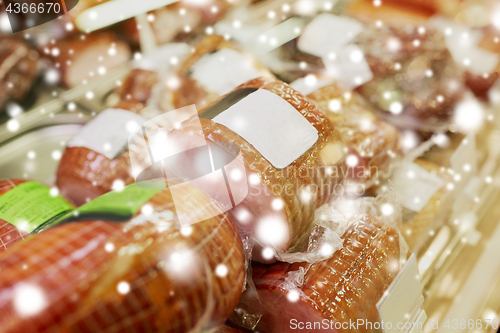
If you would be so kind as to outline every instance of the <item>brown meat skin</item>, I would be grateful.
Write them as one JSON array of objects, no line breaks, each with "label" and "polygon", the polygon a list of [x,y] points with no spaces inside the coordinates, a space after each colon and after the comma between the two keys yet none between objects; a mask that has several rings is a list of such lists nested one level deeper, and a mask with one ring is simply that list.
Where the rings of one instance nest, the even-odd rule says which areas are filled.
[{"label": "brown meat skin", "polygon": [[[217,100],[220,96],[214,92],[205,90],[198,82],[189,76],[193,65],[205,55],[215,52],[224,48],[234,49],[238,51],[241,51],[233,42],[225,40],[222,36],[214,35],[208,35],[195,45],[195,50],[180,66],[177,75],[180,81],[179,88],[174,91],[170,89],[166,91],[163,102],[164,105],[172,105],[172,108],[177,109],[188,105],[195,104],[198,110],[200,110]],[[262,64],[253,59],[252,64],[260,72],[263,77],[275,78]]]},{"label": "brown meat skin", "polygon": [[[401,154],[402,144],[402,135],[396,127],[376,117],[367,105],[355,94],[349,100],[344,97],[345,91],[335,85],[330,85],[319,89],[308,96],[325,114],[339,132],[350,153],[357,157],[359,162],[357,166],[349,167],[348,178],[369,188],[378,180],[387,177],[394,157]],[[341,111],[335,112],[329,109],[329,102],[334,99],[341,101]]]},{"label": "brown meat skin", "polygon": [[[9,250],[14,244],[20,241],[24,240],[25,237],[29,236],[29,234],[15,227],[15,226],[4,220],[0,219],[0,250],[5,251]],[[5,180],[0,180],[0,196],[26,181],[21,179],[9,179]]]},{"label": "brown meat skin", "polygon": [[39,53],[22,42],[14,38],[0,35],[0,110],[4,108],[9,101],[19,101],[23,99],[29,91],[33,83],[39,72],[38,63]]},{"label": "brown meat skin", "polygon": [[[415,25],[412,30],[406,30],[404,26],[387,26],[377,27],[370,25],[356,38],[355,42],[363,50],[366,59],[374,75],[374,79],[358,88],[359,92],[377,107],[381,115],[400,127],[427,130],[433,130],[446,127],[450,122],[453,114],[453,108],[465,92],[464,77],[458,69],[444,43],[442,35],[428,27],[424,35],[419,34]],[[403,108],[400,114],[392,114],[389,110],[392,102],[400,102]],[[388,52],[388,44],[392,40],[398,40],[400,46],[398,52]],[[384,97],[385,91],[392,94],[389,99]],[[419,39],[420,45],[416,48],[413,42]],[[395,67],[395,63],[400,63],[401,67],[398,71]],[[443,101],[437,102],[437,96],[443,96]],[[433,72],[430,77],[426,74],[429,69]]]},{"label": "brown meat skin", "polygon": [[151,92],[154,87],[158,81],[158,77],[157,73],[151,71],[140,69],[133,69],[127,76],[124,80],[121,86],[116,89],[116,91],[122,100],[130,100],[140,102],[145,104],[151,96]]},{"label": "brown meat skin", "polygon": [[[329,259],[311,265],[305,273],[304,284],[295,287],[300,296],[296,302],[288,301],[287,293],[294,287],[286,284],[285,279],[290,272],[297,272],[301,267],[308,268],[306,263],[280,263],[269,266],[253,264],[253,278],[259,295],[262,301],[262,318],[257,328],[259,332],[294,332],[290,324],[292,318],[302,322],[327,320],[342,323],[362,319],[373,322],[380,320],[375,305],[398,273],[400,255],[398,231],[386,226],[372,217],[366,216],[358,219],[350,226],[344,235],[344,246]],[[354,330],[344,329],[336,330],[335,328],[327,330],[314,330],[310,332],[333,332],[338,333],[371,332],[365,329]]]},{"label": "brown meat skin", "polygon": [[[6,256],[0,256],[0,308],[4,315],[0,316],[2,331],[23,333],[46,331],[75,332],[106,332],[115,331],[158,332],[188,332],[206,315],[201,329],[215,327],[224,323],[238,302],[245,275],[243,246],[235,227],[226,214],[215,215],[221,212],[220,207],[199,191],[189,185],[177,190],[185,199],[184,213],[192,204],[216,216],[192,225],[192,233],[183,235],[175,226],[176,217],[166,217],[162,220],[122,223],[109,222],[100,220],[73,222],[49,229],[29,239],[24,246],[15,248]],[[23,286],[38,288],[42,294],[44,302],[39,311],[24,317],[16,297]],[[171,193],[166,189],[156,194],[148,202],[156,212],[165,214],[174,211]],[[215,268],[222,263],[229,269],[227,275],[221,278],[215,274]],[[175,253],[189,253],[188,259],[182,260],[185,267],[178,268],[179,260],[173,261]],[[127,292],[118,293],[117,285],[127,283],[130,288]]]},{"label": "brown meat skin", "polygon": [[[53,62],[55,67],[61,70],[61,84],[68,88],[72,88],[101,75],[99,72],[100,67],[105,68],[107,72],[117,67],[126,63],[131,57],[131,51],[129,45],[118,39],[114,33],[108,31],[106,32],[97,32],[85,35],[76,35],[57,41],[53,44],[42,45],[43,54]],[[115,49],[115,54],[110,54],[110,49]]]},{"label": "brown meat skin", "polygon": [[79,206],[92,199],[110,191],[115,180],[119,179],[123,181],[125,185],[133,183],[134,179],[131,172],[130,160],[128,151],[126,151],[116,159],[110,159],[103,155],[85,147],[69,147],[65,151],[61,158],[57,171],[57,185],[61,192],[73,200],[77,206]]},{"label": "brown meat skin", "polygon": [[[281,198],[284,204],[283,210],[285,221],[289,230],[289,238],[285,244],[275,245],[284,249],[292,248],[308,236],[315,210],[334,196],[334,190],[343,180],[342,175],[345,167],[344,156],[344,145],[337,130],[318,107],[285,83],[274,80],[259,78],[241,85],[236,89],[249,88],[255,88],[266,89],[284,99],[306,118],[318,132],[319,137],[317,142],[305,153],[285,168],[278,169],[265,159],[259,151],[241,137],[228,129],[224,126],[207,119],[201,119],[202,134],[196,130],[196,122],[183,124],[183,130],[188,132],[192,130],[199,135],[203,135],[207,141],[215,142],[231,142],[240,147],[244,164],[247,170],[247,175],[257,174],[272,197],[263,200],[261,195],[250,195],[241,203],[251,211],[261,209],[261,219],[267,212],[264,205],[269,206],[269,210],[277,213],[278,209],[272,209],[270,204],[273,198]],[[311,198],[306,202],[301,202],[301,192],[309,186],[317,186],[317,191],[311,190]],[[333,173],[328,176],[328,167],[334,169]],[[255,224],[251,223],[250,228],[255,228]]]}]

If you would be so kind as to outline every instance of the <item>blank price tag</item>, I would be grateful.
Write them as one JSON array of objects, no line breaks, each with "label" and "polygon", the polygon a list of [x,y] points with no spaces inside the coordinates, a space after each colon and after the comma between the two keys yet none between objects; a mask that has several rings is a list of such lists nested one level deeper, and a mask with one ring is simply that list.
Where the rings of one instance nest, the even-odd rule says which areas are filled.
[{"label": "blank price tag", "polygon": [[[422,328],[426,318],[425,311],[422,310],[423,300],[422,289],[419,276],[416,255],[413,253],[377,304],[380,320],[384,322],[384,333],[398,333],[421,332],[417,323],[421,322]],[[403,327],[408,323],[404,329],[397,328],[399,323]]]}]

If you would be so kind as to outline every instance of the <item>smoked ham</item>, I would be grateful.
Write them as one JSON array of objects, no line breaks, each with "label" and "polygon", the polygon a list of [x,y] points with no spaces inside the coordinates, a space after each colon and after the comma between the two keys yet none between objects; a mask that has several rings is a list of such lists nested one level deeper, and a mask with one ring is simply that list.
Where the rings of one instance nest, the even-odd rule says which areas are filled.
[{"label": "smoked ham", "polygon": [[348,178],[369,188],[387,177],[394,157],[401,154],[402,144],[402,137],[400,132],[392,125],[376,117],[367,105],[355,94],[349,93],[335,85],[328,85],[306,96],[316,103],[324,112],[339,132],[349,151],[349,155],[352,162],[348,164]]},{"label": "smoked ham", "polygon": [[38,60],[39,58],[39,53],[24,43],[14,38],[3,35],[0,35],[0,110],[4,108],[9,101],[19,101],[23,99],[29,91],[33,83],[39,72]]},{"label": "smoked ham", "polygon": [[[10,223],[0,218],[0,237],[1,247],[2,251],[7,251],[11,246],[17,242],[22,240],[30,234],[19,229]],[[6,180],[0,181],[0,196],[17,186],[25,182],[25,180],[15,179],[10,180]]]},{"label": "smoked ham", "polygon": [[[334,253],[331,258],[311,265],[304,263],[280,263],[268,266],[257,264],[253,264],[253,276],[260,303],[248,292],[242,297],[256,312],[263,314],[256,329],[261,333],[274,332],[295,332],[297,323],[321,323],[325,319],[328,323],[328,327],[323,329],[309,327],[308,332],[372,332],[360,326],[357,330],[336,329],[335,324],[354,322],[361,319],[373,323],[379,320],[376,304],[399,272],[400,249],[398,232],[368,215],[354,221],[344,234],[343,248]],[[298,274],[294,280],[289,278],[294,274]]]},{"label": "smoked ham", "polygon": [[[199,113],[199,118],[185,122],[180,131],[172,131],[168,136],[185,135],[203,136],[205,140],[218,146],[224,150],[228,148],[223,143],[230,143],[240,147],[241,153],[240,162],[244,165],[250,186],[248,196],[231,212],[240,223],[240,227],[255,233],[257,241],[263,245],[271,245],[280,250],[286,250],[295,246],[302,240],[307,239],[316,208],[327,202],[338,193],[338,188],[342,188],[343,174],[345,167],[345,158],[344,145],[337,130],[318,107],[285,83],[268,79],[260,78],[248,82],[240,86],[233,92]],[[249,133],[239,134],[218,122],[221,116],[232,118],[227,110],[228,100],[232,101],[231,111],[245,110],[249,118],[243,120],[251,129],[253,120],[259,112],[262,117],[267,117],[270,123],[263,127],[261,123]],[[290,156],[286,155],[289,160],[281,164],[276,162],[276,156],[283,158],[282,151],[290,151],[311,139],[309,132],[317,133],[316,139],[303,148],[306,152],[294,153]],[[277,121],[281,127],[283,121],[288,122],[282,131],[278,133],[278,127],[270,124]],[[248,135],[253,136],[252,142],[247,141],[243,136]],[[283,133],[268,142],[270,136]],[[261,145],[257,148],[255,141],[259,141]],[[298,123],[290,123],[292,117]],[[217,187],[212,191],[224,190]],[[228,154],[235,153],[227,149]],[[283,118],[283,112],[288,113]],[[268,143],[262,146],[263,141]]]},{"label": "smoked ham", "polygon": [[[194,103],[200,111],[223,95],[230,92],[239,85],[247,81],[261,76],[269,78],[275,77],[269,71],[254,59],[245,54],[232,42],[218,35],[208,35],[195,45],[194,52],[182,62],[175,78],[175,84],[166,82],[168,87],[161,102],[166,110],[180,108]],[[223,71],[211,73],[211,68],[220,69],[220,66],[224,67],[231,66],[231,72]],[[222,64],[218,66],[218,62]]]},{"label": "smoked ham", "polygon": [[54,43],[50,43],[42,47],[43,54],[53,62],[54,66],[60,70],[61,74],[61,83],[68,88],[72,88],[84,84],[94,78],[104,75],[112,69],[124,64],[131,59],[131,51],[129,45],[118,39],[114,33],[110,32],[97,32],[92,34],[71,36],[65,39],[59,40]]},{"label": "smoked ham", "polygon": [[[123,223],[94,220],[72,222],[50,228],[29,239],[24,246],[13,249],[8,255],[0,257],[0,308],[2,312],[0,323],[4,332],[76,331],[87,332],[134,330],[144,332],[187,332],[197,329],[207,329],[223,324],[235,307],[242,291],[245,275],[243,246],[235,226],[214,201],[188,184],[181,184],[176,189],[178,195],[183,196],[183,206],[174,206],[169,189],[161,190],[145,203],[142,210],[131,221]],[[177,214],[190,214],[193,206],[212,217],[182,229],[178,228]]]}]

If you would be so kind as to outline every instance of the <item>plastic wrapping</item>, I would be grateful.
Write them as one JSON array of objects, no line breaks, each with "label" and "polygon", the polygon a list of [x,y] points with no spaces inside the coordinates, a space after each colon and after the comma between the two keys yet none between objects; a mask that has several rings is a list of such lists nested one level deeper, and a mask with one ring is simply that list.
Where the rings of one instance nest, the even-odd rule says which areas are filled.
[{"label": "plastic wrapping", "polygon": [[[226,93],[249,80],[261,76],[269,78],[275,77],[270,72],[253,58],[239,49],[233,42],[227,41],[224,37],[216,35],[210,35],[205,37],[195,45],[193,53],[180,64],[178,72],[173,75],[169,73],[164,79],[167,86],[160,102],[161,109],[170,110],[184,107],[188,105],[195,104],[199,110],[210,104]],[[220,62],[222,67],[227,67],[233,72],[225,72],[221,71],[213,73],[207,72],[194,74],[195,69],[201,67],[208,61],[212,62],[208,66],[218,68],[214,62]],[[219,59],[215,58],[220,51],[230,54],[220,55]],[[222,90],[215,87],[228,87]],[[203,82],[199,81],[204,76]]]},{"label": "plastic wrapping", "polygon": [[349,151],[348,156],[350,163],[348,161],[348,179],[357,184],[362,184],[367,189],[374,185],[378,185],[389,176],[391,168],[397,158],[402,152],[402,135],[395,127],[376,117],[367,105],[357,95],[342,89],[335,85],[327,85],[308,95],[324,112],[339,132]]},{"label": "plastic wrapping", "polygon": [[[111,193],[97,205],[93,205],[95,219],[65,223],[48,229],[36,235],[1,258],[0,265],[3,273],[0,279],[0,307],[5,315],[0,318],[4,332],[37,332],[43,330],[74,330],[89,332],[133,328],[138,331],[195,332],[222,324],[234,309],[242,290],[245,276],[243,247],[235,226],[217,204],[203,193],[188,184],[180,184],[176,191],[184,195],[183,206],[174,205],[169,190],[154,190],[147,201],[141,205],[137,190],[133,191],[128,205],[122,200],[111,200],[115,193]],[[132,219],[123,223],[106,221],[97,217],[112,217],[109,212],[99,210],[106,203],[119,211],[131,206],[141,210]],[[191,207],[196,204],[198,214],[207,214],[214,217],[184,228],[179,228],[178,214],[192,215]],[[83,212],[74,218],[85,216]],[[151,190],[142,189],[143,194]]]},{"label": "plastic wrapping", "polygon": [[[200,113],[200,118],[184,122],[182,130],[177,132],[181,136],[191,133],[217,145],[228,153],[233,154],[224,143],[234,144],[241,149],[241,162],[245,167],[248,180],[248,197],[231,211],[243,232],[253,234],[257,242],[264,246],[269,246],[282,251],[298,246],[301,240],[306,240],[312,225],[315,210],[340,192],[345,165],[344,158],[344,145],[335,129],[321,111],[304,97],[282,82],[261,79],[257,79],[240,86],[233,94],[246,94],[242,99],[240,95],[235,103],[231,94]],[[309,131],[308,127],[317,132],[317,139],[304,153],[293,155],[290,164],[284,167],[276,167],[265,157],[261,151],[242,137],[219,123],[206,114],[223,111],[221,115],[225,114],[229,98],[237,108],[239,101],[245,101],[246,96],[252,96],[252,93],[261,93],[271,99],[266,108],[284,107],[300,113],[300,121],[308,120],[293,130],[301,130],[302,126],[306,127],[305,131]],[[264,148],[272,157],[266,156],[272,161],[276,154],[280,156],[281,152],[271,148],[291,145],[281,137],[277,141],[269,142]],[[256,131],[251,133],[265,140],[273,129],[272,125],[262,123]],[[277,109],[273,118],[269,117],[269,121],[276,121]],[[282,133],[289,136],[294,132]],[[215,187],[212,192],[218,192]],[[283,131],[290,130],[285,127]]]},{"label": "plastic wrapping", "polygon": [[[332,77],[348,88],[356,88],[372,104],[380,117],[389,121],[400,127],[428,131],[443,131],[452,121],[454,107],[466,90],[464,74],[456,65],[444,43],[443,36],[423,21],[421,25],[409,26],[394,24],[385,24],[378,26],[373,22],[369,22],[361,31],[351,35],[351,40],[332,50],[326,47],[321,48],[322,43],[329,45],[332,37],[317,25],[315,45],[304,49],[316,54],[310,54],[300,49],[300,37],[287,43],[273,54],[283,61],[295,63],[296,71],[284,70],[286,79],[291,81],[311,73]],[[341,20],[346,18],[322,13],[335,20]],[[320,15],[308,24],[313,25]]]},{"label": "plastic wrapping", "polygon": [[[334,332],[341,331],[342,323],[356,322],[362,319],[365,326],[358,326],[356,332],[371,332],[369,324],[379,321],[376,303],[380,299],[408,258],[408,250],[404,239],[400,236],[399,229],[401,225],[401,210],[392,189],[374,198],[360,198],[354,202],[343,217],[332,207],[344,205],[342,200],[320,208],[317,212],[317,217],[329,215],[326,220],[343,221],[343,224],[332,223],[332,230],[341,235],[342,245],[334,250],[324,259],[319,261],[278,263],[271,265],[253,264],[253,278],[256,287],[255,291],[247,290],[239,304],[250,313],[258,313],[262,316],[256,328],[259,332],[294,332],[293,325],[303,325],[302,329],[316,329],[320,328]],[[311,254],[306,251],[303,255]]]},{"label": "plastic wrapping", "polygon": [[74,206],[64,199],[57,192],[51,192],[50,188],[40,183],[32,181],[17,179],[8,179],[0,181],[0,247],[2,251],[7,251],[16,243],[23,240],[28,236],[30,232],[49,220],[56,218],[72,210]]}]

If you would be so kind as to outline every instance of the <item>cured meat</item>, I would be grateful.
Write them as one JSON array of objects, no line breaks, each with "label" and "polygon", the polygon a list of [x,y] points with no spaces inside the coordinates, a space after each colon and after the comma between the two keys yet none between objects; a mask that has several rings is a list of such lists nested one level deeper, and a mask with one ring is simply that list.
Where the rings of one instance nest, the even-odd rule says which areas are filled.
[{"label": "cured meat", "polygon": [[[195,47],[195,51],[180,65],[176,78],[177,83],[173,86],[172,84],[166,91],[162,104],[172,106],[170,107],[162,107],[167,110],[180,108],[188,105],[195,104],[199,110],[207,106],[217,100],[220,96],[230,92],[233,89],[251,79],[261,76],[269,78],[275,77],[270,72],[255,60],[242,53],[233,42],[225,40],[222,36],[214,35],[205,36]],[[213,54],[223,50],[224,53],[231,49],[231,56],[240,57],[244,62],[239,64],[239,59],[235,60],[237,68],[231,73],[217,73],[199,74],[205,77],[204,81],[210,80],[210,85],[200,81],[193,77],[193,72],[197,66],[203,65]],[[220,93],[220,89],[216,89],[216,85],[230,88],[223,93]],[[222,55],[221,61],[225,61]],[[228,63],[232,59],[227,59]],[[233,54],[236,50],[237,54]]]},{"label": "cured meat", "polygon": [[0,35],[0,110],[4,108],[9,101],[20,101],[26,96],[39,72],[38,61],[39,53],[22,42],[10,37]]},{"label": "cured meat", "polygon": [[[13,225],[6,221],[0,218],[0,248],[2,251],[6,251],[13,245],[17,242],[22,240],[30,234],[26,232],[17,228]],[[7,192],[13,188],[25,182],[25,180],[15,179],[10,180],[6,180],[0,181],[0,196]]]},{"label": "cured meat", "polygon": [[[220,325],[226,320],[238,302],[245,278],[245,267],[242,243],[234,225],[218,206],[204,194],[186,183],[176,188],[184,206],[174,205],[169,190],[165,189],[156,194],[145,204],[152,212],[141,213],[129,222],[121,223],[99,220],[72,222],[51,228],[29,239],[24,246],[15,248],[6,256],[0,256],[0,308],[3,314],[0,319],[3,332],[38,332],[42,331],[95,332],[130,330],[144,332],[188,332],[192,329],[206,329]],[[178,230],[177,214],[189,214],[194,206],[213,217]]]},{"label": "cured meat", "polygon": [[[273,245],[276,249],[286,250],[296,245],[303,239],[307,239],[316,209],[336,195],[336,186],[341,187],[343,171],[345,167],[344,145],[336,128],[330,123],[321,110],[315,105],[284,82],[260,78],[248,82],[238,87],[234,93],[238,94],[252,91],[268,96],[264,91],[272,92],[273,102],[279,103],[285,101],[287,107],[292,106],[318,133],[317,141],[307,150],[286,166],[276,167],[251,143],[225,126],[212,120],[204,118],[207,111],[228,108],[224,98],[200,113],[201,130],[198,120],[184,122],[182,130],[178,134],[187,133],[202,136],[208,141],[220,146],[223,150],[227,149],[224,143],[236,144],[241,150],[241,163],[245,166],[250,185],[248,197],[231,212],[240,223],[240,227],[252,232],[257,230],[256,240],[265,245]],[[284,142],[282,138],[269,144],[289,148],[297,143]],[[278,110],[274,109],[265,112],[275,112],[269,114],[269,120],[278,117]],[[271,134],[260,128],[259,137],[266,138]],[[301,133],[299,143],[307,138]],[[174,130],[168,135],[173,137],[177,134]],[[214,188],[214,192],[225,189]],[[295,132],[302,128],[294,128]],[[230,155],[235,153],[227,150]],[[230,93],[227,98],[232,98]]]},{"label": "cured meat", "polygon": [[70,211],[75,207],[66,199],[56,193],[52,193],[50,188],[39,182],[19,179],[7,179],[0,181],[0,251],[7,251],[16,243],[24,239],[35,229],[42,224]]},{"label": "cured meat", "polygon": [[[377,118],[360,98],[354,94],[345,95],[346,91],[335,85],[329,85],[319,89],[307,96],[315,102],[324,112],[340,134],[349,151],[348,153],[352,162],[348,164],[348,178],[358,183],[364,184],[368,188],[388,176],[393,159],[402,152],[402,137],[400,132],[392,125]],[[332,105],[332,101],[339,102]]]},{"label": "cured meat", "polygon": [[[383,115],[401,127],[421,129],[430,131],[445,127],[450,122],[454,106],[459,100],[465,91],[464,80],[445,45],[442,36],[437,32],[427,27],[424,34],[419,33],[417,27],[406,29],[402,27],[384,25],[380,28],[371,26],[364,30],[356,39],[356,44],[360,46],[374,75],[374,79],[358,88],[359,92],[374,104],[379,110],[383,111]],[[388,52],[392,48],[396,48],[395,52]]]},{"label": "cured meat", "polygon": [[115,90],[121,100],[114,107],[127,110],[138,113],[144,108],[146,107],[148,101],[151,96],[152,90],[158,82],[158,74],[152,71],[141,69],[133,69],[125,78],[120,86]]},{"label": "cured meat", "polygon": [[225,325],[224,325],[215,329],[212,333],[242,333],[246,332],[239,329],[235,328]]},{"label": "cured meat", "polygon": [[130,159],[127,150],[116,159],[110,159],[105,156],[86,147],[71,147],[66,149],[61,158],[57,171],[57,186],[63,194],[69,197],[79,206],[111,190],[114,182],[118,180],[122,181],[125,186],[134,182],[130,166]]},{"label": "cured meat", "polygon": [[[261,304],[253,303],[256,299],[247,291],[242,299],[255,308],[256,313],[262,313],[262,317],[257,327],[258,332],[295,332],[297,328],[293,329],[294,324],[311,322],[321,323],[325,319],[333,326],[323,329],[309,329],[308,332],[372,332],[364,327],[352,330],[335,328],[335,323],[355,322],[360,319],[374,323],[379,320],[376,304],[398,273],[400,254],[399,236],[397,231],[382,224],[372,217],[366,216],[355,220],[344,234],[343,248],[334,253],[332,258],[310,265],[303,263],[280,263],[269,266],[253,264],[253,278]],[[291,279],[291,275],[296,275],[296,279]]]},{"label": "cured meat", "polygon": [[43,53],[54,63],[55,67],[60,69],[61,73],[61,83],[68,88],[72,88],[81,85],[93,78],[98,77],[115,68],[126,63],[131,57],[131,51],[129,45],[118,39],[112,32],[97,32],[91,34],[74,36],[43,46]]}]

